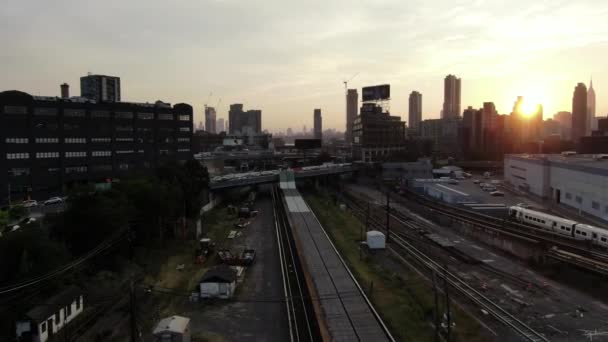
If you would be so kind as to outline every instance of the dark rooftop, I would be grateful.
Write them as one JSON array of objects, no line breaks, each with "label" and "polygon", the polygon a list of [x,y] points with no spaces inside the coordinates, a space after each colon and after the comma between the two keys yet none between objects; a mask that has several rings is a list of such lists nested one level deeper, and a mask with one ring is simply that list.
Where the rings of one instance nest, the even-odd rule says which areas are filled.
[{"label": "dark rooftop", "polygon": [[225,282],[229,283],[236,280],[236,271],[230,267],[226,265],[222,264],[215,267],[206,272],[199,283],[216,282]]},{"label": "dark rooftop", "polygon": [[36,320],[44,320],[46,319],[55,313],[62,307],[64,307],[71,303],[77,298],[82,295],[83,295],[83,291],[79,288],[75,286],[70,286],[63,291],[48,299],[43,301],[46,303],[37,306],[28,311],[26,314],[29,318]]}]

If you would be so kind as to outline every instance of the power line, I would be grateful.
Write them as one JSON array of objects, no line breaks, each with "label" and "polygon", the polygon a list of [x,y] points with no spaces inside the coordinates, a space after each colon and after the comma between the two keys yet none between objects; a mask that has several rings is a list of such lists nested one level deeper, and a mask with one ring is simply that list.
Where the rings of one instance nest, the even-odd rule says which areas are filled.
[{"label": "power line", "polygon": [[100,244],[84,256],[77,259],[55,270],[40,276],[32,278],[28,280],[0,288],[0,295],[20,290],[37,284],[48,280],[58,276],[82,264],[93,257],[113,247],[126,238],[127,234],[123,231],[118,234],[120,236],[111,238]]}]

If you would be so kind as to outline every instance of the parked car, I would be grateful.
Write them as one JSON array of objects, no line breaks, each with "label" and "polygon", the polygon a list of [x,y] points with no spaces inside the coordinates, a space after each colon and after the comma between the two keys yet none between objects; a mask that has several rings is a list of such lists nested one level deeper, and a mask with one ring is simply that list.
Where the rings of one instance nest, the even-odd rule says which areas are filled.
[{"label": "parked car", "polygon": [[492,196],[499,196],[501,197],[505,195],[503,192],[499,191],[494,191],[489,194]]},{"label": "parked car", "polygon": [[459,184],[459,181],[455,179],[451,179],[447,182],[450,184],[457,185]]},{"label": "parked car", "polygon": [[52,197],[45,201],[44,200],[44,205],[49,205],[63,203],[63,199],[59,197]]},{"label": "parked car", "polygon": [[243,265],[248,266],[250,266],[255,261],[256,253],[255,249],[245,249],[242,254],[242,261]]},{"label": "parked car", "polygon": [[476,179],[472,182],[475,184],[479,184],[480,182],[480,180]]},{"label": "parked car", "polygon": [[38,206],[38,202],[35,200],[26,200],[21,203],[21,204],[23,207],[28,208]]}]

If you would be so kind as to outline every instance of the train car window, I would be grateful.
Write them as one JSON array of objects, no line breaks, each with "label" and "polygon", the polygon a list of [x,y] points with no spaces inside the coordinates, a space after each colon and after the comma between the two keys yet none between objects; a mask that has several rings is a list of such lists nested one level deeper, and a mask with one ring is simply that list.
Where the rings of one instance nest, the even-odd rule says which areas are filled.
[{"label": "train car window", "polygon": [[602,242],[607,242],[607,239],[603,237],[601,239]]},{"label": "train car window", "polygon": [[597,234],[596,233],[592,233],[592,237],[593,239],[597,239]]}]

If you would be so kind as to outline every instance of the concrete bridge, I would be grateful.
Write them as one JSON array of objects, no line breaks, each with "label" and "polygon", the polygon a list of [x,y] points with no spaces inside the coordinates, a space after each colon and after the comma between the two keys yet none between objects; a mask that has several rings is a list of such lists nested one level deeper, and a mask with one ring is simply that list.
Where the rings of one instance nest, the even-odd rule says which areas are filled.
[{"label": "concrete bridge", "polygon": [[[253,172],[238,174],[231,174],[229,179],[218,179],[218,176],[210,181],[210,190],[216,190],[247,186],[279,182],[279,170],[274,171]],[[338,164],[330,166],[307,167],[294,169],[295,180],[304,178],[317,177],[329,175],[336,175],[355,172],[357,168],[351,164]]]}]

